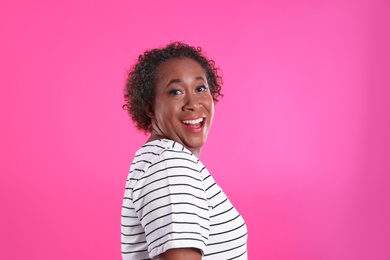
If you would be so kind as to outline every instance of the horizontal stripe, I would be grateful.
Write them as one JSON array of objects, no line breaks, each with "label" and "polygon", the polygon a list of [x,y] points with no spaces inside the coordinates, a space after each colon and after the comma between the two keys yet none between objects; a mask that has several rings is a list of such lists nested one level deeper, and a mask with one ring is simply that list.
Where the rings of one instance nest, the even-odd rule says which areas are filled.
[{"label": "horizontal stripe", "polygon": [[211,226],[216,226],[225,224],[235,220],[236,219],[240,217],[240,215],[238,215],[234,218],[232,219],[230,219],[224,222],[220,222],[211,224]]},{"label": "horizontal stripe", "polygon": [[170,197],[172,201],[175,196],[187,195],[202,201],[207,201],[204,198],[198,197],[190,193],[172,193],[174,192],[167,194],[163,196],[158,197],[151,200],[148,200],[148,202],[144,204],[139,208],[136,211],[137,213],[144,208],[150,204],[158,200],[163,199],[167,197]]},{"label": "horizontal stripe", "polygon": [[165,188],[172,187],[181,186],[187,187],[201,191],[203,191],[204,190],[196,186],[184,183],[179,183],[175,184],[170,184],[160,187],[157,188],[139,197],[132,202],[135,203],[139,201],[141,199],[152,193],[160,190]]},{"label": "horizontal stripe", "polygon": [[165,207],[169,205],[187,205],[194,206],[196,208],[206,211],[208,211],[208,209],[203,208],[197,205],[192,203],[183,202],[179,202],[177,203],[171,203],[164,205],[161,206],[152,210],[149,212],[143,215],[140,220],[142,221],[146,216],[157,210]]},{"label": "horizontal stripe", "polygon": [[[164,225],[158,226],[158,227],[151,231],[147,233],[145,233],[146,237],[150,236],[152,233],[160,229],[163,229],[165,227],[176,224],[179,225],[187,225],[194,226],[196,227],[191,227],[191,229],[195,229],[193,228],[198,227],[208,232],[209,230],[209,228],[201,225],[197,222],[184,222],[172,221]],[[186,231],[181,231],[184,232]]]},{"label": "horizontal stripe", "polygon": [[143,252],[147,252],[147,250],[139,250],[137,251],[132,251],[126,252],[122,251],[122,254],[130,254]]},{"label": "horizontal stripe", "polygon": [[201,242],[205,245],[207,246],[205,242],[204,241],[200,239],[186,238],[182,239],[184,238],[177,238],[175,239],[170,239],[166,241],[165,242],[158,245],[152,248],[152,250],[156,248],[156,247],[160,247],[169,242],[174,241],[180,240],[188,242],[191,241],[197,241]]},{"label": "horizontal stripe", "polygon": [[123,227],[131,228],[130,227],[132,228],[137,227],[141,227],[143,226],[139,223],[131,225],[129,225],[121,224],[122,228]]},{"label": "horizontal stripe", "polygon": [[239,229],[241,229],[241,227],[245,226],[245,223],[242,223],[241,225],[232,229],[217,233],[210,233],[210,236],[215,236],[228,233],[235,231]]},{"label": "horizontal stripe", "polygon": [[243,237],[247,236],[247,233],[244,234],[240,236],[229,240],[225,240],[215,243],[209,243],[208,246],[219,245],[217,244],[227,243],[237,240],[238,240]]},{"label": "horizontal stripe", "polygon": [[215,252],[211,253],[204,254],[206,255],[204,256],[216,255],[214,254],[219,254],[231,251],[237,249],[243,248],[245,246],[246,248],[246,242],[238,246],[232,248],[228,248],[228,249]]},{"label": "horizontal stripe", "polygon": [[230,211],[234,209],[234,208],[232,205],[228,210],[221,212],[217,214],[212,215],[211,217],[215,218],[216,217],[224,214],[229,212]]},{"label": "horizontal stripe", "polygon": [[137,154],[134,156],[135,158],[148,154],[157,155],[157,156],[160,154],[153,152],[142,152],[144,153]]},{"label": "horizontal stripe", "polygon": [[[229,260],[238,259],[238,258],[247,254],[247,251],[246,250],[240,254],[235,256],[231,258],[226,259]],[[248,260],[247,257],[246,260]]]},{"label": "horizontal stripe", "polygon": [[124,218],[139,218],[137,216],[133,216],[123,215],[122,213],[121,217]]},{"label": "horizontal stripe", "polygon": [[205,167],[191,152],[179,143],[164,139],[150,142],[144,145],[136,154],[130,168],[128,177],[126,181],[125,194],[123,198],[121,226],[121,243],[123,260],[150,260],[167,249],[178,247],[196,247],[205,253],[201,260],[221,260],[225,259],[247,260],[247,252],[246,247],[247,231],[245,222]]},{"label": "horizontal stripe", "polygon": [[126,245],[135,245],[139,244],[146,243],[146,241],[137,241],[139,242],[131,243],[127,243],[121,242],[121,244]]},{"label": "horizontal stripe", "polygon": [[206,221],[209,221],[209,219],[205,217],[199,215],[195,213],[185,212],[170,212],[170,213],[160,216],[147,223],[146,222],[144,226],[145,228],[149,225],[155,221],[168,216],[173,215],[181,215],[183,214],[196,216],[196,217]]},{"label": "horizontal stripe", "polygon": [[[138,179],[138,182],[144,179],[149,178],[154,175],[161,172],[169,172],[169,170],[179,169],[183,170],[188,170],[192,171],[196,173],[197,171],[197,170],[187,166],[179,166],[181,165],[177,166],[166,167],[162,169],[157,170],[148,175],[143,176],[142,178]],[[196,180],[198,180],[197,178],[193,177],[190,175],[181,175],[182,177],[185,176],[192,178]],[[170,176],[170,177],[174,177],[177,175],[172,175],[174,176]],[[139,189],[135,189],[134,191],[138,190]],[[193,172],[192,174],[194,174]]]}]

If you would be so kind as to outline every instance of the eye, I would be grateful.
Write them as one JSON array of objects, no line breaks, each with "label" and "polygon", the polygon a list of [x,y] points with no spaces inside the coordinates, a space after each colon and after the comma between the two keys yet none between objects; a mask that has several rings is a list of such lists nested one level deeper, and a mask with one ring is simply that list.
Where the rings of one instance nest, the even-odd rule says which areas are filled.
[{"label": "eye", "polygon": [[197,92],[204,92],[208,91],[208,88],[206,86],[202,85],[200,87],[199,85],[196,89]]},{"label": "eye", "polygon": [[168,95],[173,96],[179,95],[183,93],[179,90],[177,89],[173,89],[169,91],[168,94]]}]

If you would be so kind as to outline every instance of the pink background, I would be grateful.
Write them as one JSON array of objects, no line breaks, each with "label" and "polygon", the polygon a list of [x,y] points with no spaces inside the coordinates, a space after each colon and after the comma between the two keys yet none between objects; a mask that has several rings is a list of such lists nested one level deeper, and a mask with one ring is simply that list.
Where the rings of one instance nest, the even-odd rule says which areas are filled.
[{"label": "pink background", "polygon": [[225,98],[217,105],[214,125],[202,154],[202,160],[245,218],[249,229],[249,256],[250,260],[265,259],[390,259],[390,136],[390,64],[389,1],[324,1],[208,1],[29,1],[16,0],[0,2],[0,111],[1,115],[0,156],[0,259],[120,259],[120,214],[125,182],[133,154],[147,137],[136,131],[122,106],[122,88],[127,70],[143,50],[178,40],[203,47],[208,55],[221,67],[225,81]]}]

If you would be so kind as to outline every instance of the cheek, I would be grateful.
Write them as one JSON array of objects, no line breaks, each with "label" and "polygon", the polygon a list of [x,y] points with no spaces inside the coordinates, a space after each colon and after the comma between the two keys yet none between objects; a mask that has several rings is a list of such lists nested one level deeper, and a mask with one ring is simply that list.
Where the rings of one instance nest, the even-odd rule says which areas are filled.
[{"label": "cheek", "polygon": [[207,109],[208,111],[209,109],[210,113],[213,113],[214,111],[214,102],[212,97],[210,94],[210,96],[206,98],[204,102],[205,106]]},{"label": "cheek", "polygon": [[166,106],[160,102],[156,102],[154,108],[155,117],[159,120],[163,119],[165,116],[164,114],[166,113],[165,108],[166,110]]},{"label": "cheek", "polygon": [[180,104],[177,102],[158,102],[157,104],[156,102],[155,111],[156,117],[167,120],[168,119],[172,117],[170,116],[177,114],[178,112],[181,108]]},{"label": "cheek", "polygon": [[214,102],[211,102],[211,106],[210,111],[211,119],[213,119],[214,113]]}]

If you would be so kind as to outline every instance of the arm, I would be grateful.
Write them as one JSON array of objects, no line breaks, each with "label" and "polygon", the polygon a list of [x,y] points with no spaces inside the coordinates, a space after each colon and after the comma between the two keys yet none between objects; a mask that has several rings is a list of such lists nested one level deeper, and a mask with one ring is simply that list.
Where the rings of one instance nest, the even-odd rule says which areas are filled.
[{"label": "arm", "polygon": [[168,250],[162,254],[160,255],[160,259],[163,260],[201,260],[202,256],[199,250],[194,248],[179,248],[177,249],[172,249]]},{"label": "arm", "polygon": [[[191,154],[187,154],[182,151],[172,151],[168,150],[160,155],[146,171],[143,178],[139,179],[133,189],[133,204],[144,230],[150,258],[159,257],[166,260],[180,260],[184,259],[195,260],[201,260],[201,252],[206,250],[209,234],[210,225],[209,208],[206,194],[203,185],[203,180],[197,165],[197,159]],[[190,257],[195,254],[197,258]],[[175,251],[170,252],[170,249]]]}]

